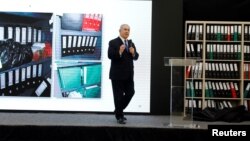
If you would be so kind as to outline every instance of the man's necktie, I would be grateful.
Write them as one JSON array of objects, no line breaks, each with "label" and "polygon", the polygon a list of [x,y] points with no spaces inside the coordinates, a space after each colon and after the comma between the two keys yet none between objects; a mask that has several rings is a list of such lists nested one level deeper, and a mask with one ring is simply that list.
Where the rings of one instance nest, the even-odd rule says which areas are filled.
[{"label": "man's necktie", "polygon": [[129,52],[128,41],[126,39],[125,42],[126,51]]}]

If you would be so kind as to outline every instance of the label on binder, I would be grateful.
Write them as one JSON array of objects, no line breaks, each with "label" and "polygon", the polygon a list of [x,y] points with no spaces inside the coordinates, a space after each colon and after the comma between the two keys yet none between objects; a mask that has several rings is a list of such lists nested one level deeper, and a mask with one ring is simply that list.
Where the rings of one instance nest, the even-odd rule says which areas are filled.
[{"label": "label on binder", "polygon": [[77,36],[73,36],[73,46],[71,47],[76,47],[77,45]]},{"label": "label on binder", "polygon": [[36,36],[37,38],[37,29],[34,28],[33,31],[33,42],[36,42],[37,40]]},{"label": "label on binder", "polygon": [[12,39],[13,37],[13,27],[8,27],[8,39]]},{"label": "label on binder", "polygon": [[42,64],[39,64],[38,69],[38,77],[41,77],[42,75]]},{"label": "label on binder", "polygon": [[13,84],[13,71],[9,71],[8,74],[8,78],[9,78],[8,82],[8,86],[12,86]]},{"label": "label on binder", "polygon": [[45,79],[47,80],[50,85],[51,83],[51,79],[49,78]]},{"label": "label on binder", "polygon": [[31,78],[31,66],[28,66],[27,69],[27,75],[26,75],[28,79]]},{"label": "label on binder", "polygon": [[71,48],[72,42],[72,36],[68,36],[68,48]]},{"label": "label on binder", "polygon": [[42,38],[42,31],[40,30],[38,30],[38,42],[41,42]]},{"label": "label on binder", "polygon": [[86,46],[89,46],[89,42],[90,36],[87,36],[86,42]]},{"label": "label on binder", "polygon": [[62,47],[65,48],[67,47],[67,37],[65,36],[61,37],[63,38],[63,42]]},{"label": "label on binder", "polygon": [[33,70],[32,68],[33,72],[32,71],[32,76],[34,79],[37,75],[37,65],[33,65]]},{"label": "label on binder", "polygon": [[27,28],[25,27],[23,27],[21,28],[22,32],[21,30],[22,36],[21,44],[22,42],[22,44],[26,44],[26,35],[27,33],[26,32]]},{"label": "label on binder", "polygon": [[93,44],[93,36],[91,36],[90,39],[89,46],[92,46]]},{"label": "label on binder", "polygon": [[77,47],[81,47],[81,45],[82,37],[80,36],[78,36]]},{"label": "label on binder", "polygon": [[3,73],[0,75],[1,79],[1,89],[2,89],[6,88],[5,83],[5,73]]},{"label": "label on binder", "polygon": [[35,92],[37,96],[40,96],[48,86],[45,81],[43,81],[36,90]]},{"label": "label on binder", "polygon": [[96,46],[97,38],[96,36],[94,39],[93,47],[95,47]]},{"label": "label on binder", "polygon": [[4,27],[0,27],[0,40],[4,40]]},{"label": "label on binder", "polygon": [[26,78],[26,74],[25,76],[26,72],[26,69],[24,68],[22,68],[21,75],[21,81],[24,82]]},{"label": "label on binder", "polygon": [[27,40],[29,43],[32,42],[32,27],[28,27],[28,40]]},{"label": "label on binder", "polygon": [[21,30],[20,32],[20,27],[16,27],[15,30],[15,40],[16,42],[20,42],[20,36]]},{"label": "label on binder", "polygon": [[2,63],[0,58],[0,70],[2,67]]},{"label": "label on binder", "polygon": [[18,84],[19,82],[19,69],[16,69],[15,72],[15,84]]},{"label": "label on binder", "polygon": [[82,45],[80,46],[85,47],[86,36],[83,36],[82,43]]}]

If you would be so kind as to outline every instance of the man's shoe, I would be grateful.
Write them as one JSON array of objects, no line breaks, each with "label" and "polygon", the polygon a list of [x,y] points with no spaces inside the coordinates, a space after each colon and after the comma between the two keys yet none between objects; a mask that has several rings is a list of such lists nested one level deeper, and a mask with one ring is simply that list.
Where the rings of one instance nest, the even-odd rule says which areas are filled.
[{"label": "man's shoe", "polygon": [[126,117],[122,117],[122,118],[125,122],[127,119]]},{"label": "man's shoe", "polygon": [[126,123],[123,118],[119,118],[117,121],[117,123],[122,124],[126,124]]}]

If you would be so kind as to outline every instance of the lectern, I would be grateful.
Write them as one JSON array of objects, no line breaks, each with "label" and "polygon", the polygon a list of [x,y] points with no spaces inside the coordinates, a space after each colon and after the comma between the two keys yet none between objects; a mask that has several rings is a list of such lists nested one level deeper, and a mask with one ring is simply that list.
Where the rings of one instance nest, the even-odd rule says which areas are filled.
[{"label": "lectern", "polygon": [[[195,124],[193,120],[193,112],[194,108],[196,108],[194,96],[187,97],[187,90],[190,90],[191,88],[189,84],[194,84],[193,82],[193,78],[186,78],[186,72],[187,68],[194,68],[196,65],[197,58],[192,58],[170,57],[164,57],[164,66],[170,67],[170,112],[169,123],[169,127],[186,128],[199,128],[198,124]],[[191,70],[190,73],[191,73],[195,72]],[[192,73],[191,76],[193,76]]]}]

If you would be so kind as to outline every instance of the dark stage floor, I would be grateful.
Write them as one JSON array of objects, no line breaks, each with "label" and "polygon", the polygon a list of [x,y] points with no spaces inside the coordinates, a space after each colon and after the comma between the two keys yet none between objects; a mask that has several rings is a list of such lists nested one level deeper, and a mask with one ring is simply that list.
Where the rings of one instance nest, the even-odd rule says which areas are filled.
[{"label": "dark stage floor", "polygon": [[[128,119],[127,124],[123,125],[117,124],[116,120],[112,114],[84,113],[60,113],[30,112],[31,113],[17,112],[12,113],[10,112],[0,112],[0,125],[13,125],[17,126],[18,125],[23,126],[23,125],[46,126],[80,126],[103,127],[128,127],[151,128],[173,128],[169,126],[170,116],[149,115],[125,115]],[[177,123],[182,128],[189,128],[188,124],[196,124],[200,126],[196,129],[207,129],[207,124],[242,124],[242,125],[246,124],[250,125],[250,122],[248,121],[238,123],[216,122],[202,122],[196,121],[192,122],[188,120],[183,120],[182,116],[172,116],[172,123]]]},{"label": "dark stage floor", "polygon": [[[171,118],[173,123],[178,123],[178,125],[170,127],[169,124],[170,116],[146,115],[127,115],[127,124],[123,125],[117,123],[113,115],[114,114],[82,113],[55,113],[33,112],[29,113],[21,112],[0,112],[0,141],[5,140],[19,140],[33,140],[31,141],[40,140],[66,140],[101,140],[124,141],[134,141],[141,140],[150,141],[165,140],[169,138],[175,138],[178,140],[184,139],[203,140],[208,136],[207,125],[231,125],[235,124],[240,125],[250,125],[250,122],[231,123],[221,122],[192,122],[185,120],[180,116],[173,117]],[[191,124],[196,126],[188,126]]]}]

